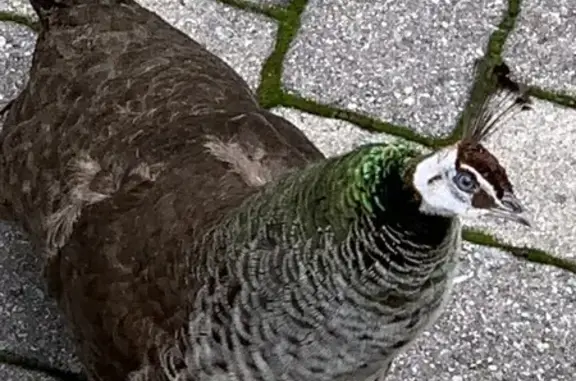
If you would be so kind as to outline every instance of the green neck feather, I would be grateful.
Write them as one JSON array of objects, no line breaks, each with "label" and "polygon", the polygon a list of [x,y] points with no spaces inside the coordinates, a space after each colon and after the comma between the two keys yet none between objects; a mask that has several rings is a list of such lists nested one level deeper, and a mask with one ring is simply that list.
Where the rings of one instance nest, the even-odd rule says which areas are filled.
[{"label": "green neck feather", "polygon": [[269,230],[297,228],[299,235],[312,236],[320,230],[328,229],[333,232],[336,238],[344,238],[350,230],[350,225],[363,216],[373,216],[380,210],[386,209],[390,203],[398,201],[398,197],[413,197],[405,194],[407,188],[404,182],[406,172],[410,167],[409,162],[421,154],[415,149],[401,143],[366,145],[342,156],[327,159],[290,174],[277,182],[266,186],[259,192],[248,199],[235,214],[233,219],[237,227],[244,226],[243,230],[251,236],[263,228]]}]

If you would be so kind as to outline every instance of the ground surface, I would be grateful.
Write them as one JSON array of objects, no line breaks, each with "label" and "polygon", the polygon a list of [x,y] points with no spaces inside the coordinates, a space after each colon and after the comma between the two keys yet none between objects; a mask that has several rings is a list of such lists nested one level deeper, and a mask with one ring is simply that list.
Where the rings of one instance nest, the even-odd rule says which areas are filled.
[{"label": "ground surface", "polygon": [[[449,142],[454,127],[468,104],[470,90],[476,89],[472,71],[473,60],[486,55],[494,64],[502,58],[521,79],[529,84],[535,99],[534,110],[517,117],[488,144],[507,166],[518,193],[533,213],[534,228],[530,230],[522,227],[488,221],[470,223],[462,268],[452,301],[438,323],[396,362],[389,381],[541,380],[552,381],[573,381],[576,373],[576,267],[566,261],[576,259],[576,158],[573,148],[576,144],[576,2],[569,0],[427,0],[423,1],[355,0],[225,0],[147,0],[142,2],[230,63],[258,93],[262,104],[297,124],[328,154],[337,154],[365,142],[389,139],[393,134],[429,146]],[[53,304],[45,298],[28,243],[14,227],[0,224],[0,350],[38,359],[63,369],[79,369],[70,350],[70,340]],[[23,84],[36,37],[30,26],[31,9],[24,0],[0,0],[0,18],[18,21],[0,23],[0,104],[12,99]],[[0,379],[8,381],[53,380],[47,376],[0,364]],[[547,266],[533,262],[550,262],[556,266]]]}]

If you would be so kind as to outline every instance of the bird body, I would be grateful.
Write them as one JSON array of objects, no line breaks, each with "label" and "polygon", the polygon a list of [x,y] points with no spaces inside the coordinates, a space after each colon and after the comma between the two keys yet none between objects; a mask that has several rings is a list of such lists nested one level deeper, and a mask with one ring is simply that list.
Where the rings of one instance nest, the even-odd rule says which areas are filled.
[{"label": "bird body", "polygon": [[495,158],[474,139],[483,126],[471,130],[467,140],[426,156],[401,143],[368,145],[338,157],[326,158],[293,124],[260,108],[244,81],[225,64],[189,38],[131,0],[32,0],[42,25],[27,86],[11,105],[0,137],[0,201],[30,233],[45,264],[46,282],[69,322],[90,381],[153,380],[234,381],[339,381],[382,380],[394,357],[435,320],[447,298],[457,263],[461,231],[459,216],[469,210],[495,210],[513,220],[521,211],[504,171]]}]

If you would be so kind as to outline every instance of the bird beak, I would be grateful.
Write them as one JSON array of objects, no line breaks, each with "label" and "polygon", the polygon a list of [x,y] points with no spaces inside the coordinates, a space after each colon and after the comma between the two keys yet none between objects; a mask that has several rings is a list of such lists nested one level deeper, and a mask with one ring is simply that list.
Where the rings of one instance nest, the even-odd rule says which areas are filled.
[{"label": "bird beak", "polygon": [[494,207],[489,209],[489,213],[494,216],[504,218],[524,225],[530,227],[532,226],[530,219],[524,207],[516,197],[513,193],[506,192],[498,204]]}]

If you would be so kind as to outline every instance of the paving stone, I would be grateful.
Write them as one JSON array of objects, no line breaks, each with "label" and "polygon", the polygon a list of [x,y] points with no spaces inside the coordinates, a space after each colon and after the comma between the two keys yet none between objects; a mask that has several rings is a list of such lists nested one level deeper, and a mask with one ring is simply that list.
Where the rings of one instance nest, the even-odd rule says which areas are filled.
[{"label": "paving stone", "polygon": [[291,0],[246,0],[249,2],[254,3],[260,5],[271,6],[269,5],[276,6],[286,6],[290,4]]},{"label": "paving stone", "polygon": [[28,0],[0,0],[0,11],[9,12],[25,15],[31,16],[37,18],[35,13],[33,9]]},{"label": "paving stone", "polygon": [[3,381],[63,381],[58,378],[54,378],[45,374],[37,372],[33,372],[23,369],[17,367],[0,364],[0,376]]},{"label": "paving stone", "polygon": [[503,0],[429,0],[425,1],[353,0],[310,0],[302,18],[302,28],[288,54],[284,69],[283,83],[288,90],[318,101],[365,113],[393,123],[413,127],[419,132],[435,136],[447,134],[453,127],[466,101],[470,86],[474,60],[482,56],[490,34],[502,16],[505,5]]},{"label": "paving stone", "polygon": [[261,69],[264,61],[273,49],[277,27],[277,23],[264,16],[242,11],[234,7],[224,5],[214,0],[187,0],[177,1],[155,0],[138,1],[143,6],[155,12],[176,27],[189,35],[234,68],[248,83],[255,90],[259,83]]},{"label": "paving stone", "polygon": [[471,224],[517,245],[524,245],[543,249],[561,256],[576,258],[576,169],[576,156],[573,151],[576,146],[576,110],[565,108],[543,101],[534,101],[533,110],[522,113],[509,122],[487,142],[487,146],[498,157],[505,167],[518,195],[528,207],[532,215],[533,227],[530,229],[518,224],[483,218]]},{"label": "paving stone", "polygon": [[[13,226],[0,221],[0,349],[9,351],[24,356],[30,356],[52,365],[65,369],[78,371],[80,367],[73,353],[73,345],[68,331],[65,326],[55,302],[45,294],[42,279],[40,275],[40,263],[32,252],[29,241]],[[48,377],[42,378],[39,374],[8,366],[0,366],[0,380],[48,380]]]},{"label": "paving stone", "polygon": [[17,24],[11,23],[0,22],[0,73],[2,73],[0,80],[0,107],[15,97],[20,89],[24,86],[29,66],[30,66],[36,38],[34,33],[28,28]]},{"label": "paving stone", "polygon": [[[270,110],[274,113],[285,118],[302,130],[305,134],[325,155],[330,156],[338,155],[346,153],[363,144],[389,142],[400,140],[399,138],[391,135],[379,133],[372,133],[360,128],[353,124],[341,120],[325,118],[293,109],[280,107]],[[407,143],[412,144],[425,152],[425,148],[414,143],[404,141]]]},{"label": "paving stone", "polygon": [[522,2],[522,10],[517,20],[517,26],[507,41],[504,57],[506,61],[514,71],[527,78],[531,84],[549,89],[565,91],[576,96],[576,32],[576,3],[572,0],[532,0]]},{"label": "paving stone", "polygon": [[573,333],[576,325],[576,278],[567,272],[519,261],[500,251],[483,247],[465,244],[462,264],[453,291],[452,298],[437,323],[427,330],[415,344],[395,362],[390,377],[385,381],[553,381],[573,381],[576,368],[576,361],[573,354],[576,349],[576,337]]}]

